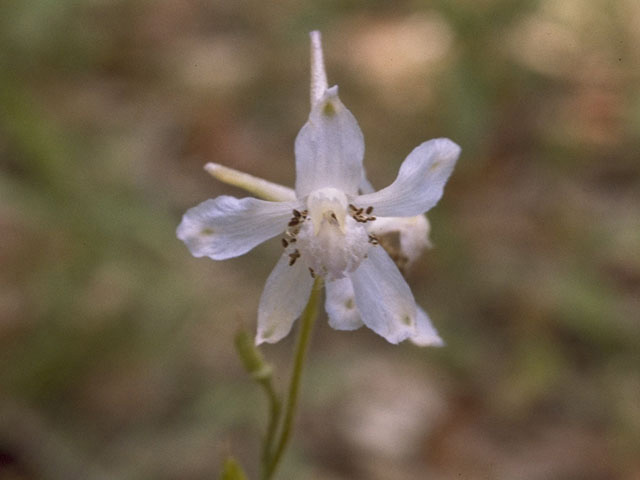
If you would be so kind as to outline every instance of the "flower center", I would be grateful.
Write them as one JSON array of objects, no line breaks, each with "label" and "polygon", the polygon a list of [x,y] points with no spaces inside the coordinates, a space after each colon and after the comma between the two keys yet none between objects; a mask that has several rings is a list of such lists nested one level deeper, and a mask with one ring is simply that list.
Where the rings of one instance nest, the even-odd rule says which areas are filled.
[{"label": "flower center", "polygon": [[371,209],[359,209],[349,204],[345,193],[335,188],[324,188],[312,192],[307,198],[306,204],[307,209],[302,212],[294,211],[294,215],[289,224],[286,237],[283,241],[283,246],[293,251],[289,254],[292,265],[299,258],[307,265],[312,275],[320,275],[332,280],[343,278],[346,274],[355,270],[366,256],[371,244],[377,244],[376,239],[368,234],[366,222],[376,219],[369,216]]}]

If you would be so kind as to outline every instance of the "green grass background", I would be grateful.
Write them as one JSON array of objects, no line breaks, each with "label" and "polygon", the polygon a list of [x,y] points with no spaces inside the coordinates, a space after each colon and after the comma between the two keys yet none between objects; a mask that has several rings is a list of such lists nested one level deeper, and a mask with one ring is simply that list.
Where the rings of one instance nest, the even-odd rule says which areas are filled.
[{"label": "green grass background", "polygon": [[[322,29],[330,84],[339,84],[342,99],[359,121],[365,135],[367,171],[376,188],[390,183],[407,153],[423,140],[446,135],[464,150],[441,201],[430,214],[433,245],[407,277],[417,299],[431,315],[447,345],[442,350],[390,345],[369,331],[335,332],[320,318],[313,341],[294,445],[283,467],[282,478],[353,479],[637,479],[640,475],[640,45],[640,4],[634,0],[425,0],[375,1],[25,0],[0,2],[0,479],[166,479],[195,480],[215,478],[225,456],[233,452],[254,476],[267,413],[263,400],[234,355],[231,339],[240,325],[254,332],[259,292],[280,251],[275,240],[241,258],[222,262],[192,258],[173,233],[185,209],[219,194],[246,195],[211,179],[201,168],[209,160],[292,186],[294,181],[293,140],[308,115],[308,30]],[[284,383],[293,342],[290,338],[263,351],[278,367],[277,381]]]}]

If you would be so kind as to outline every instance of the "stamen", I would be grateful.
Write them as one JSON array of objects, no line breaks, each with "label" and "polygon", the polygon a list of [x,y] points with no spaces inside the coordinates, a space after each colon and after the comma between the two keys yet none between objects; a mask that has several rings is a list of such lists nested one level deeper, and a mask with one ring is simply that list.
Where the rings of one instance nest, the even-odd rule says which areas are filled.
[{"label": "stamen", "polygon": [[293,266],[298,258],[301,256],[299,251],[297,248],[293,253],[289,254],[290,261],[289,262],[289,266]]},{"label": "stamen", "polygon": [[282,246],[285,248],[287,248],[289,244],[289,242],[284,238],[282,238]]},{"label": "stamen", "polygon": [[293,218],[292,218],[288,224],[289,227],[292,227],[298,225],[299,221],[299,219],[295,217]]},{"label": "stamen", "polygon": [[294,209],[293,210],[293,214],[295,218],[297,218],[301,217],[301,214],[298,210]]},{"label": "stamen", "polygon": [[374,211],[374,207],[370,206],[366,208],[359,208],[351,204],[350,203],[349,208],[351,212],[351,216],[359,223],[366,223],[370,221],[375,221],[377,217],[369,215]]},{"label": "stamen", "polygon": [[[298,231],[296,247],[291,247],[290,251],[298,247],[304,258],[304,266],[313,269],[312,275],[325,277],[331,280],[342,278],[348,273],[353,271],[358,267],[367,251],[372,246],[368,242],[367,230],[362,223],[368,221],[364,212],[367,205],[362,208],[350,204],[344,192],[330,187],[311,192],[307,200],[307,205],[309,217],[305,219],[301,216],[299,222],[295,227]],[[296,262],[298,257],[290,257],[290,261]],[[300,209],[302,216],[308,213]],[[291,246],[291,238],[287,238]]]}]

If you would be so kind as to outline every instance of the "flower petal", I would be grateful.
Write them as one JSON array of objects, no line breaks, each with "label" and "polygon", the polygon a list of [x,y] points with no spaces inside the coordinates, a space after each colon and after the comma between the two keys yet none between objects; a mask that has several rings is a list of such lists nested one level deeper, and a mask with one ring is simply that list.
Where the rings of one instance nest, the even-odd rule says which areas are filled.
[{"label": "flower petal", "polygon": [[206,201],[187,211],[177,229],[177,237],[184,242],[195,257],[207,256],[215,260],[221,260],[242,255],[261,243],[284,231],[293,209],[297,207],[297,202],[271,202],[250,198],[239,199],[228,196],[221,196]]},{"label": "flower petal", "polygon": [[369,181],[367,177],[365,168],[363,167],[363,173],[359,187],[359,190],[360,194],[366,194],[375,192],[375,189]]},{"label": "flower petal", "polygon": [[326,293],[325,308],[329,318],[329,325],[336,330],[354,330],[360,328],[363,324],[358,310],[356,306],[352,282],[348,277],[336,280],[326,282]]},{"label": "flower petal", "polygon": [[256,338],[256,345],[264,342],[275,343],[287,335],[290,331],[294,322],[302,313],[308,300],[313,283],[313,279],[304,263],[299,261],[289,266],[290,260],[288,253],[284,253],[267,279],[260,301],[258,311],[258,330]]},{"label": "flower petal", "polygon": [[416,320],[417,312],[414,298],[409,287],[394,263],[381,246],[375,246],[369,249],[368,256],[355,271],[350,274],[354,290],[356,303],[363,322],[374,331],[392,343],[397,343],[408,338],[416,333]]},{"label": "flower petal", "polygon": [[410,337],[411,342],[418,346],[443,346],[444,342],[437,332],[428,315],[421,307],[417,306],[417,333]]},{"label": "flower petal", "polygon": [[446,182],[451,174],[461,150],[459,146],[447,138],[441,138],[425,142],[414,149],[405,160],[401,166],[396,180],[389,186],[375,193],[363,195],[357,198],[356,205],[360,207],[373,206],[375,216],[390,216],[407,217],[419,215],[427,211],[435,205],[441,197]]},{"label": "flower petal", "polygon": [[369,233],[375,235],[378,239],[380,243],[394,260],[402,271],[410,267],[421,255],[425,248],[430,248],[431,244],[429,239],[430,225],[426,215],[424,214],[411,217],[379,217],[373,222],[369,228]]},{"label": "flower petal", "polygon": [[326,187],[334,187],[354,196],[363,177],[362,164],[364,153],[364,141],[362,133],[355,118],[339,99],[337,87],[335,86],[326,91],[322,98],[313,106],[308,120],[299,133],[295,142],[296,170],[296,197],[301,198],[318,189]]}]

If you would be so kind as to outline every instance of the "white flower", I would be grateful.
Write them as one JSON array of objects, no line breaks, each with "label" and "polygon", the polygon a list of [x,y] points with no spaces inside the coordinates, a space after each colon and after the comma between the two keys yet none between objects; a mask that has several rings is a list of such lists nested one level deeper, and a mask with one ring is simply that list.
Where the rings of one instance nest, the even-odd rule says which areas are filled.
[{"label": "white flower", "polygon": [[461,149],[450,140],[442,138],[428,141],[415,148],[403,162],[396,180],[389,186],[377,192],[361,193],[370,191],[363,168],[364,144],[362,133],[355,118],[339,99],[337,85],[328,89],[319,32],[311,32],[312,51],[311,114],[295,140],[296,174],[295,191],[211,163],[205,168],[216,177],[256,191],[272,201],[224,196],[208,200],[186,212],[176,234],[196,257],[207,256],[217,261],[241,255],[270,238],[280,235],[284,251],[267,281],[259,303],[257,343],[276,342],[288,334],[307,303],[315,276],[324,276],[326,288],[325,306],[331,327],[341,330],[354,330],[364,324],[393,344],[409,338],[418,345],[441,345],[442,341],[424,311],[417,306],[410,289],[395,263],[380,245],[375,232],[389,230],[389,225],[376,229],[376,223],[385,222],[384,217],[417,217],[438,203]]}]

